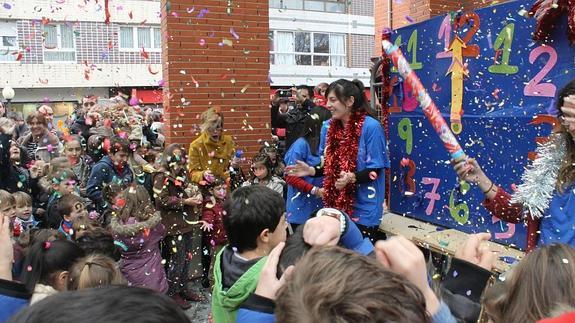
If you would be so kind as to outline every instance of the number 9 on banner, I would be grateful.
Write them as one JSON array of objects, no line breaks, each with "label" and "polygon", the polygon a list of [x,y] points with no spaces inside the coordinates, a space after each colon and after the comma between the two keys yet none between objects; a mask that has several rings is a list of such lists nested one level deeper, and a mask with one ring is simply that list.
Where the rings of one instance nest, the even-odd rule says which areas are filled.
[{"label": "number 9 on banner", "polygon": [[400,138],[406,142],[406,152],[409,156],[411,154],[413,146],[413,139],[412,124],[409,118],[404,118],[402,119],[401,119],[398,125],[398,133]]}]

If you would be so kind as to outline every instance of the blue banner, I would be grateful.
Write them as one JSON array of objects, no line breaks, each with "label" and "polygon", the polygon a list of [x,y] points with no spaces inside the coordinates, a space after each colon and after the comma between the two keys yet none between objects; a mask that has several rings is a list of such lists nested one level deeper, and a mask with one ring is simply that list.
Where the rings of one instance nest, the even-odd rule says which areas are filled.
[{"label": "blue banner", "polygon": [[[532,42],[535,20],[521,15],[521,10],[529,10],[531,1],[515,1],[470,12],[464,12],[459,19],[446,15],[399,29],[393,34],[392,41],[400,46],[405,56],[458,138],[466,154],[477,159],[484,171],[495,183],[511,193],[520,182],[524,168],[535,155],[536,141],[543,142],[550,133],[555,119],[549,115],[554,109],[556,93],[575,76],[575,48],[569,45],[566,35],[567,19],[563,16],[561,23],[552,33],[547,42]],[[506,223],[492,216],[482,205],[484,197],[479,188],[472,186],[466,193],[466,187],[461,188],[455,172],[450,164],[449,155],[418,105],[411,92],[395,71],[391,71],[394,87],[390,104],[392,112],[390,116],[390,153],[392,165],[390,207],[392,211],[442,226],[469,232],[491,231],[499,242],[524,248],[526,241],[525,225]]]}]

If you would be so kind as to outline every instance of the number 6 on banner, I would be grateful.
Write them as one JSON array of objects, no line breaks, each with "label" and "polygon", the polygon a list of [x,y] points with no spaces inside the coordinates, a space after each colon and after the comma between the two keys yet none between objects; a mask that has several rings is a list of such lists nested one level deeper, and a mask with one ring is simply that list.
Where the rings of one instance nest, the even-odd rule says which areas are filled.
[{"label": "number 6 on banner", "polygon": [[469,208],[465,202],[455,205],[455,199],[454,195],[455,195],[456,188],[454,188],[451,192],[449,202],[449,209],[451,217],[459,223],[463,225],[466,224],[469,218]]}]

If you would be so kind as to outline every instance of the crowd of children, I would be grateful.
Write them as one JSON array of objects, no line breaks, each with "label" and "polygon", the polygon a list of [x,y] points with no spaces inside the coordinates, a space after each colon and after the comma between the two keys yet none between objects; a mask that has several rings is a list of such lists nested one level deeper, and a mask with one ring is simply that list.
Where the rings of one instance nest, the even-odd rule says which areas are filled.
[{"label": "crowd of children", "polygon": [[[496,277],[491,273],[497,257],[484,245],[490,234],[472,234],[446,268],[429,269],[427,255],[404,237],[386,238],[369,226],[346,213],[365,206],[353,188],[384,179],[377,176],[388,164],[384,149],[370,160],[336,167],[338,155],[330,157],[325,175],[333,176],[329,196],[324,195],[322,178],[325,152],[342,152],[359,160],[370,151],[369,144],[385,145],[384,139],[375,140],[372,134],[381,132],[381,125],[366,112],[362,88],[353,82],[342,80],[321,87],[323,100],[312,102],[311,88],[301,87],[299,95],[304,126],[287,148],[285,160],[274,146],[266,143],[249,163],[250,174],[245,176],[240,166],[243,156],[223,130],[223,115],[212,108],[202,115],[202,134],[188,147],[175,143],[164,147],[158,114],[122,103],[103,108],[87,97],[64,127],[53,126],[49,107],[43,106],[27,117],[30,133],[16,133],[14,120],[0,116],[0,321],[29,322],[107,321],[189,322],[183,311],[193,302],[209,302],[198,288],[210,291],[212,322],[475,322],[489,319],[495,322],[531,322],[562,315],[556,322],[569,322],[575,305],[575,249],[567,244],[546,244],[525,257],[512,271]],[[90,317],[79,318],[73,311],[92,305],[99,297],[107,299],[88,310]],[[344,124],[359,117],[354,137],[346,135]],[[327,147],[341,135],[352,149]],[[332,110],[340,117],[324,118],[313,112],[320,108],[325,116]],[[468,176],[474,169],[456,167],[462,177]],[[129,306],[148,307],[139,312]],[[327,203],[335,198],[341,207]],[[362,125],[372,130],[362,135]],[[367,143],[353,146],[352,140]],[[329,130],[333,122],[343,123]],[[353,96],[345,89],[354,88]]]}]

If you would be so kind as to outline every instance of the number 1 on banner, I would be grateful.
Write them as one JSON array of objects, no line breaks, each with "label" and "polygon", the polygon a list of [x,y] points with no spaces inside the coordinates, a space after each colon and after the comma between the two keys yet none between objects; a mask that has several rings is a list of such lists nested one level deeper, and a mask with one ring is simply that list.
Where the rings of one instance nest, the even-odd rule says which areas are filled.
[{"label": "number 1 on banner", "polygon": [[[495,64],[488,68],[489,72],[496,74],[516,74],[519,70],[518,66],[509,65],[510,56],[514,33],[515,26],[514,23],[510,23],[502,29],[497,38],[494,44],[493,48],[496,52]],[[497,57],[499,52],[502,52],[502,56],[501,63],[497,63]],[[500,48],[503,44],[503,49]]]},{"label": "number 1 on banner", "polygon": [[452,58],[453,54],[449,49],[451,42],[451,34],[452,30],[451,23],[451,15],[447,14],[442,23],[439,30],[438,38],[444,40],[444,51],[436,54],[436,58]]},{"label": "number 1 on banner", "polygon": [[[407,52],[411,54],[412,58],[410,64],[411,69],[418,70],[423,68],[423,64],[417,61],[418,32],[417,30],[413,30],[408,41],[407,48]],[[400,47],[402,42],[402,38],[400,34],[396,39],[394,43],[395,46]],[[398,72],[397,68],[394,65],[391,70],[393,72]]]},{"label": "number 1 on banner", "polygon": [[436,201],[440,200],[440,196],[437,192],[440,182],[440,178],[433,178],[423,177],[421,182],[425,185],[433,184],[433,186],[431,192],[424,193],[426,194],[423,196],[431,201],[426,209],[426,213],[428,216],[432,214],[434,209],[435,203]]}]

